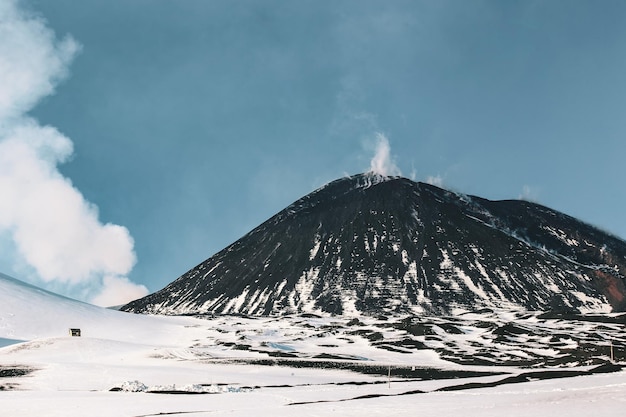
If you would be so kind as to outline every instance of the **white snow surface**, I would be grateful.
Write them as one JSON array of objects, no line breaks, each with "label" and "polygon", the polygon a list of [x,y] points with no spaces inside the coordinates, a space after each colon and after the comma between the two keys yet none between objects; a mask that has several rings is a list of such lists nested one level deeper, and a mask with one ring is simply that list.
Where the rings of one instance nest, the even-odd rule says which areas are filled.
[{"label": "white snow surface", "polygon": [[[450,380],[440,379],[406,379],[341,370],[291,366],[264,366],[250,360],[268,358],[264,351],[300,352],[311,356],[322,353],[350,356],[365,365],[397,367],[435,367],[441,369],[494,370],[513,373],[522,371],[510,368],[470,367],[452,364],[441,359],[435,350],[427,349],[402,353],[376,348],[363,339],[337,329],[351,318],[323,317],[301,318],[297,321],[275,318],[250,318],[224,316],[208,319],[186,317],[140,316],[100,308],[58,296],[0,275],[0,370],[21,367],[32,369],[33,373],[18,377],[0,377],[0,416],[126,416],[131,417],[164,415],[181,416],[356,416],[538,416],[543,415],[592,416],[623,416],[626,403],[626,372],[539,381],[450,392],[434,392],[437,388],[469,382],[489,382],[503,378],[495,375]],[[361,317],[361,329],[367,329],[376,319]],[[81,328],[82,337],[69,337],[68,328]],[[469,329],[463,336],[468,342],[477,340],[478,336]],[[235,349],[235,343],[257,347],[253,350]],[[425,393],[394,396],[419,389]],[[187,392],[178,396],[163,391]],[[382,336],[393,337],[394,331],[390,330]]]}]

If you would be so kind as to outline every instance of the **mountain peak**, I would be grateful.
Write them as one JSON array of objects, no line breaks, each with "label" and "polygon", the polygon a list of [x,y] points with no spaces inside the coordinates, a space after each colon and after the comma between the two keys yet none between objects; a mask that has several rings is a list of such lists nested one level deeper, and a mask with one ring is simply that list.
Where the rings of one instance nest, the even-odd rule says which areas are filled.
[{"label": "mountain peak", "polygon": [[370,172],[335,180],[300,199],[231,245],[184,274],[162,290],[122,307],[127,311],[170,314],[210,313],[281,314],[301,312],[324,312],[336,314],[447,314],[456,309],[474,309],[512,306],[535,310],[559,308],[582,311],[623,311],[626,307],[626,243],[561,213],[524,201],[494,201],[453,193],[434,186],[395,176],[384,176]]},{"label": "mountain peak", "polygon": [[314,192],[331,187],[339,188],[340,184],[345,184],[346,191],[348,191],[359,188],[365,189],[382,183],[403,178],[399,176],[388,176],[379,174],[372,171],[351,175],[346,175],[346,176],[332,181],[324,185]]},{"label": "mountain peak", "polygon": [[368,172],[360,174],[354,176],[357,180],[362,186],[367,187],[375,185],[384,182],[396,179],[403,178],[399,176],[389,175],[385,175],[372,171],[368,171]]}]

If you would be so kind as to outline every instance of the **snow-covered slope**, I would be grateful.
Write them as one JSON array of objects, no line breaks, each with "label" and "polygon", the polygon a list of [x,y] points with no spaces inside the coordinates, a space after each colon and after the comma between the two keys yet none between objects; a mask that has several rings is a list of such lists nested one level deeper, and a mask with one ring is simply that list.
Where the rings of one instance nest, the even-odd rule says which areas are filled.
[{"label": "snow-covered slope", "polygon": [[[55,295],[4,276],[0,276],[0,338],[33,339],[0,348],[0,414],[10,416],[154,416],[158,415],[307,416],[335,414],[357,416],[402,415],[458,416],[461,411],[465,416],[502,415],[622,415],[626,376],[617,365],[603,365],[614,351],[616,361],[623,361],[626,344],[623,331],[624,315],[572,316],[530,314],[524,311],[481,311],[446,317],[347,317],[303,315],[268,317],[219,316],[202,318],[133,315],[102,309]],[[69,337],[66,327],[80,327],[84,337]],[[188,393],[213,395],[167,395]]]},{"label": "snow-covered slope", "polygon": [[162,290],[124,306],[125,311],[162,314],[235,313],[262,315],[287,314],[302,312],[344,314],[449,314],[457,309],[504,308],[516,306],[532,310],[577,310],[583,312],[623,311],[626,307],[626,243],[562,213],[525,201],[494,201],[458,194],[404,178],[363,174],[335,181],[300,199],[234,243],[189,271]]},{"label": "snow-covered slope", "polygon": [[122,341],[146,342],[147,341],[167,343],[171,336],[167,323],[148,316],[140,316],[98,307],[60,296],[20,281],[0,273],[0,339],[29,340],[40,338],[61,337],[67,336],[70,328],[81,328],[82,336]]}]

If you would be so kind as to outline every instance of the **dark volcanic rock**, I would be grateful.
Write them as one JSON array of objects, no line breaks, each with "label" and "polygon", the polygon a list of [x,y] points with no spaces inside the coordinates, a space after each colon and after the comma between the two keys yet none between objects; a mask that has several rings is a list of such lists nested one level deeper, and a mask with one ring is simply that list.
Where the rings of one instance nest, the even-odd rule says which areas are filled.
[{"label": "dark volcanic rock", "polygon": [[300,199],[231,245],[181,276],[162,290],[122,307],[125,311],[162,314],[231,313],[259,315],[304,312],[326,312],[338,314],[424,313],[444,314],[456,308],[471,309],[518,306],[533,310],[584,311],[625,311],[626,243],[562,213],[525,201],[494,201],[453,193],[427,184],[414,182],[404,178],[362,174],[337,180]]}]

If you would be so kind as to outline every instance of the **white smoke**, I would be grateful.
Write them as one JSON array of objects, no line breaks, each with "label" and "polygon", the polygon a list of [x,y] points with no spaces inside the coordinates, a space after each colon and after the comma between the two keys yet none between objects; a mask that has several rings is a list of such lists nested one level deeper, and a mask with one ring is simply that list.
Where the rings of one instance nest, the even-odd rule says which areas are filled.
[{"label": "white smoke", "polygon": [[538,191],[534,188],[528,185],[523,185],[522,190],[522,192],[518,195],[518,199],[527,201],[531,202],[535,202],[538,201]]},{"label": "white smoke", "polygon": [[35,271],[40,280],[80,287],[91,294],[98,294],[92,299],[105,304],[120,304],[148,293],[144,286],[134,284],[125,277],[135,264],[134,242],[126,227],[111,224],[103,224],[99,221],[97,207],[85,200],[81,193],[58,171],[57,166],[71,158],[73,151],[73,143],[53,127],[42,125],[26,115],[42,98],[53,93],[59,82],[67,76],[69,64],[80,48],[70,36],[58,41],[42,18],[21,9],[17,0],[1,0],[0,8],[0,236],[9,238],[0,240],[0,249],[4,252],[14,252]]},{"label": "white smoke", "polygon": [[391,149],[388,138],[384,134],[380,133],[376,133],[376,145],[375,154],[370,163],[370,172],[383,176],[397,176],[401,175],[401,171],[396,164],[391,154]]},{"label": "white smoke", "polygon": [[435,175],[437,176],[428,176],[425,181],[426,183],[439,187],[443,187],[444,183],[444,179],[439,175]]},{"label": "white smoke", "polygon": [[94,297],[91,301],[94,304],[102,306],[115,306],[124,304],[129,301],[140,298],[146,295],[147,291],[145,287],[132,282],[125,277],[115,276],[105,276],[103,279],[103,287],[99,294]]},{"label": "white smoke", "polygon": [[54,92],[55,85],[66,76],[69,63],[80,47],[71,37],[67,37],[60,41],[56,41],[55,36],[42,19],[18,8],[17,1],[13,0],[3,0],[0,4],[0,81],[2,88],[0,92],[0,122],[3,126],[7,120],[22,116],[28,111],[42,98]]}]

